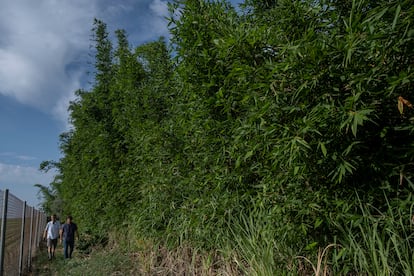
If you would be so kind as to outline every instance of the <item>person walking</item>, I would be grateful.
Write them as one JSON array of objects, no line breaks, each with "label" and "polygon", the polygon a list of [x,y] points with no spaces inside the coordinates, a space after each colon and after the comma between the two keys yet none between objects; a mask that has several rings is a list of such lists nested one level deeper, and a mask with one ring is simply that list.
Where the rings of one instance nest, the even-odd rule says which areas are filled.
[{"label": "person walking", "polygon": [[57,246],[57,242],[59,237],[60,231],[60,226],[61,226],[55,214],[53,214],[52,216],[51,214],[51,219],[47,224],[44,231],[43,235],[43,239],[47,239],[48,255],[48,259],[51,260],[55,255],[55,251]]},{"label": "person walking", "polygon": [[79,237],[77,225],[71,220],[73,220],[72,216],[67,216],[66,223],[61,227],[60,234],[60,238],[61,244],[63,240],[64,256],[65,259],[70,258],[72,258],[72,254],[74,249],[75,235],[79,241]]}]

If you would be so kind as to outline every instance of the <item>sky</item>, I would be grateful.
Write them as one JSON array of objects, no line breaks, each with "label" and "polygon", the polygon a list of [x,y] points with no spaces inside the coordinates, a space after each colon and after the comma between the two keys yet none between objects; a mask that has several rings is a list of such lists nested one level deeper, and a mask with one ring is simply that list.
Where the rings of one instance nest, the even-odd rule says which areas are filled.
[{"label": "sky", "polygon": [[[53,179],[55,171],[44,173],[39,171],[39,164],[45,160],[59,160],[62,156],[59,149],[59,135],[69,129],[67,109],[70,101],[74,99],[74,92],[78,89],[86,89],[92,80],[89,74],[89,64],[94,61],[90,58],[91,30],[94,18],[102,19],[107,25],[111,34],[117,29],[126,29],[131,45],[137,46],[143,43],[155,40],[162,36],[168,37],[167,19],[168,11],[167,0],[37,0],[0,0],[0,190],[5,189],[31,206],[39,206],[41,199],[34,184],[48,185]],[[236,6],[243,0],[231,0],[232,4]]]}]

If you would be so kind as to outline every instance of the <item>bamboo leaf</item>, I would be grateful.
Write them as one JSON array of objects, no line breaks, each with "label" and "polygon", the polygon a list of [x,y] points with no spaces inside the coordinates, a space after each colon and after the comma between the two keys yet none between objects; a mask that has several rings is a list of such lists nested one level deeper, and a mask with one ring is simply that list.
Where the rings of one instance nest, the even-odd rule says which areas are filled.
[{"label": "bamboo leaf", "polygon": [[403,114],[404,110],[403,104],[404,105],[402,101],[401,101],[399,97],[398,102],[398,109],[401,115]]},{"label": "bamboo leaf", "polygon": [[398,5],[396,9],[395,15],[394,18],[392,25],[392,30],[394,30],[397,23],[398,18],[400,14],[401,9],[401,5]]},{"label": "bamboo leaf", "polygon": [[253,154],[253,151],[249,151],[245,154],[244,159],[245,161],[250,158]]},{"label": "bamboo leaf", "polygon": [[304,250],[311,250],[315,248],[318,244],[318,242],[313,242],[307,245],[306,246]]},{"label": "bamboo leaf", "polygon": [[325,158],[327,155],[327,150],[324,143],[322,141],[320,144],[321,150]]}]

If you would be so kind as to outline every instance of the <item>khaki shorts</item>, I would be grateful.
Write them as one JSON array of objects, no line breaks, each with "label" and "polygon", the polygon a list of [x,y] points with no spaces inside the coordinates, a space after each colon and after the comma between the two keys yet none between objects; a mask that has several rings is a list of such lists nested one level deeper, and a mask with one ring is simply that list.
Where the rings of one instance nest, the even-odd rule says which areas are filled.
[{"label": "khaki shorts", "polygon": [[52,239],[48,238],[47,241],[47,247],[51,248],[50,247],[56,248],[57,246],[58,239],[56,238],[57,239]]}]

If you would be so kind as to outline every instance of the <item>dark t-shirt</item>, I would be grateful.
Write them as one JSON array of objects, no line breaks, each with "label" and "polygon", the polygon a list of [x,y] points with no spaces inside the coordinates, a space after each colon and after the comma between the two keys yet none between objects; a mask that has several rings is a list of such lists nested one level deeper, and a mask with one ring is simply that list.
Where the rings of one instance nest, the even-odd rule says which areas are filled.
[{"label": "dark t-shirt", "polygon": [[69,241],[74,241],[75,237],[75,233],[77,230],[77,225],[74,223],[69,223],[71,224],[66,223],[62,226],[63,238],[64,240]]}]

